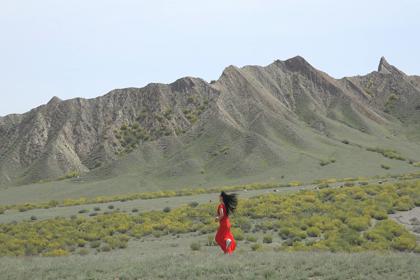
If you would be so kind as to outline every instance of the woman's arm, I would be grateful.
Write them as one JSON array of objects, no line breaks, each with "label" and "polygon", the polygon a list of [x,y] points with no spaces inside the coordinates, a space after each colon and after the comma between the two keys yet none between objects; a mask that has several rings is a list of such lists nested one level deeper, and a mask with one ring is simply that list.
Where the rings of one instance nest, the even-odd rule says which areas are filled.
[{"label": "woman's arm", "polygon": [[223,217],[224,213],[223,211],[223,207],[219,207],[221,208],[218,208],[218,213],[217,211],[218,216],[216,216],[215,220],[218,221],[220,221]]}]

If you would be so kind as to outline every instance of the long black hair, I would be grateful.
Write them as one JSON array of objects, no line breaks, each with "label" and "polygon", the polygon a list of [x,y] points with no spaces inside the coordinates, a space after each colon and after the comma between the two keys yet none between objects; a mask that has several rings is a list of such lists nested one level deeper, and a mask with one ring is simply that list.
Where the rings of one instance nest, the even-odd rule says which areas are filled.
[{"label": "long black hair", "polygon": [[236,209],[238,202],[237,196],[235,193],[229,194],[228,194],[223,191],[222,191],[220,195],[221,197],[222,195],[223,202],[226,208],[226,214],[228,217],[230,213],[234,213]]}]

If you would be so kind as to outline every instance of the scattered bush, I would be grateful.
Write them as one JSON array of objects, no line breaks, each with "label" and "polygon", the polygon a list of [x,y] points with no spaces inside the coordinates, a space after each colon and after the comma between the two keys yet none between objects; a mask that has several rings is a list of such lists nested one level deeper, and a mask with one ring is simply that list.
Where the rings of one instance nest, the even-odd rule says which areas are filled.
[{"label": "scattered bush", "polygon": [[265,235],[263,238],[263,243],[272,243],[272,236],[270,235]]},{"label": "scattered bush", "polygon": [[90,244],[89,244],[91,248],[96,248],[100,247],[101,243],[99,240],[93,240],[95,241],[91,241]]},{"label": "scattered bush", "polygon": [[89,254],[89,250],[84,248],[83,248],[79,250],[78,253],[79,255],[84,256],[88,254]]},{"label": "scattered bush", "polygon": [[212,235],[208,235],[208,239],[206,245],[207,246],[216,246],[217,244],[214,238],[216,238]]},{"label": "scattered bush", "polygon": [[247,241],[252,242],[256,242],[257,241],[257,237],[253,235],[248,235],[246,238]]},{"label": "scattered bush", "polygon": [[406,195],[407,196],[403,196],[397,199],[394,204],[394,209],[398,211],[407,211],[412,209],[413,207],[414,209],[414,203],[412,198]]},{"label": "scattered bush", "polygon": [[392,167],[389,166],[384,164],[381,164],[381,168],[388,170]]},{"label": "scattered bush", "polygon": [[364,216],[360,217],[352,217],[348,219],[347,223],[349,226],[351,228],[358,231],[362,231],[367,229],[370,225],[370,217],[368,216]]},{"label": "scattered bush", "polygon": [[109,245],[105,245],[101,247],[100,250],[104,252],[108,252],[111,251],[111,247]]},{"label": "scattered bush", "polygon": [[252,252],[253,251],[258,251],[262,249],[262,245],[259,243],[255,243],[251,245]]},{"label": "scattered bush", "polygon": [[322,166],[325,166],[331,163],[334,163],[336,161],[333,157],[332,159],[325,160],[321,160],[319,164]]},{"label": "scattered bush", "polygon": [[[256,223],[255,230],[264,231],[277,231],[284,240],[282,247],[288,250],[323,250],[352,252],[366,250],[389,250],[414,251],[417,247],[412,246],[413,235],[401,225],[387,218],[387,214],[394,211],[411,209],[420,198],[420,180],[401,183],[388,183],[381,185],[356,186],[345,188],[328,188],[317,191],[306,190],[286,195],[271,192],[260,196],[242,200],[235,214],[232,218],[234,236],[239,240],[244,231],[252,229],[252,224]],[[77,253],[76,247],[85,247],[87,243],[91,244],[100,243],[99,250],[108,246],[110,250],[126,247],[130,238],[140,238],[153,234],[165,235],[170,234],[178,236],[184,233],[195,232],[205,234],[216,232],[217,224],[212,221],[216,205],[205,203],[195,207],[192,215],[190,206],[186,205],[167,212],[153,211],[134,215],[120,212],[88,218],[80,215],[75,218],[58,218],[43,220],[14,222],[0,225],[0,255],[56,255]],[[246,234],[248,242],[257,242],[257,236]],[[377,219],[374,225],[369,224],[373,218]],[[210,239],[213,244],[213,235]]]},{"label": "scattered bush", "polygon": [[190,207],[194,208],[198,206],[200,204],[198,202],[194,201],[192,202],[190,202],[189,205]]},{"label": "scattered bush", "polygon": [[328,188],[331,186],[327,183],[323,183],[319,185],[318,184],[318,189],[323,189]]},{"label": "scattered bush", "polygon": [[163,210],[163,212],[168,213],[172,210],[171,209],[170,207],[165,207]]},{"label": "scattered bush", "polygon": [[199,251],[201,249],[201,245],[197,242],[194,242],[190,244],[190,247],[192,251]]},{"label": "scattered bush", "polygon": [[74,178],[78,177],[80,175],[79,172],[75,171],[72,171],[63,176],[58,178],[57,180],[62,180]]},{"label": "scattered bush", "polygon": [[62,256],[66,256],[70,253],[69,252],[63,249],[54,249],[54,250],[44,253],[43,256],[57,257]]},{"label": "scattered bush", "polygon": [[319,228],[315,227],[309,227],[306,231],[308,236],[311,237],[319,237],[321,234],[321,232]]},{"label": "scattered bush", "polygon": [[389,149],[385,149],[376,147],[377,148],[369,148],[365,149],[368,151],[379,153],[383,155],[383,156],[391,159],[400,160],[404,161],[405,159],[404,157],[400,155],[397,151]]},{"label": "scattered bush", "polygon": [[414,236],[410,235],[404,235],[399,237],[398,237],[393,240],[392,245],[393,248],[400,251],[410,251],[416,248],[417,242],[416,244],[416,239]]}]

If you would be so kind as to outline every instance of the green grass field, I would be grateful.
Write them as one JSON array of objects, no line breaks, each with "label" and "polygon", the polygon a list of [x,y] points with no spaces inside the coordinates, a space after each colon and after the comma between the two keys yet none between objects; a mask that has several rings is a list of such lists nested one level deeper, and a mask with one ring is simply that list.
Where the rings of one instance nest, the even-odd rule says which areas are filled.
[{"label": "green grass field", "polygon": [[[124,279],[226,279],[328,279],[342,280],[351,279],[409,280],[417,279],[420,272],[420,256],[413,254],[341,253],[322,253],[318,252],[304,253],[291,253],[267,251],[253,252],[245,251],[239,251],[232,256],[222,255],[216,248],[195,252],[189,252],[187,248],[182,252],[175,252],[162,248],[147,255],[140,251],[132,250],[85,256],[74,256],[55,258],[50,257],[24,258],[0,258],[0,278],[17,280],[22,279],[101,279],[105,280]],[[165,246],[165,242],[160,245]]]}]

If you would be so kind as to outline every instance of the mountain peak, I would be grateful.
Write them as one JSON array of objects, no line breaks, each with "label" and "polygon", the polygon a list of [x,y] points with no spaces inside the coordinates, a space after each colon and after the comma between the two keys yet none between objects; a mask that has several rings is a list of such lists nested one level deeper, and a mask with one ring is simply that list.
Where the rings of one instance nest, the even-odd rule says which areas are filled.
[{"label": "mountain peak", "polygon": [[298,55],[289,59],[288,59],[281,63],[282,64],[288,68],[286,69],[288,69],[294,72],[301,72],[306,73],[313,72],[315,69],[311,64],[302,57]]},{"label": "mountain peak", "polygon": [[389,64],[384,56],[383,55],[380,59],[380,61],[378,67],[378,72],[384,73],[388,73],[389,75],[390,71],[387,69],[389,69],[391,65]]},{"label": "mountain peak", "polygon": [[302,57],[303,56],[297,55],[291,58],[286,60],[286,62],[293,63],[306,63],[310,64]]},{"label": "mountain peak", "polygon": [[230,65],[224,69],[221,76],[222,77],[235,75],[238,71],[238,67],[237,67],[233,65]]},{"label": "mountain peak", "polygon": [[55,96],[54,97],[53,96],[47,104],[48,105],[54,105],[59,103],[63,101],[59,98],[60,97]]},{"label": "mountain peak", "polygon": [[382,56],[379,63],[378,68],[378,72],[384,74],[394,74],[405,75],[405,74],[394,66],[388,63],[388,62],[384,56]]}]

